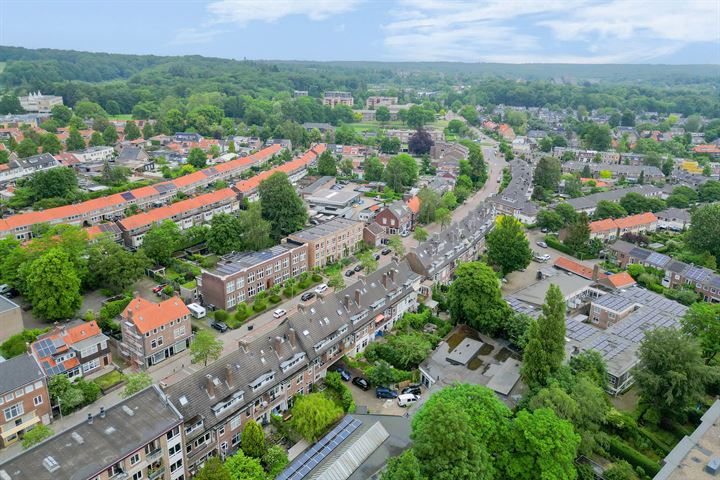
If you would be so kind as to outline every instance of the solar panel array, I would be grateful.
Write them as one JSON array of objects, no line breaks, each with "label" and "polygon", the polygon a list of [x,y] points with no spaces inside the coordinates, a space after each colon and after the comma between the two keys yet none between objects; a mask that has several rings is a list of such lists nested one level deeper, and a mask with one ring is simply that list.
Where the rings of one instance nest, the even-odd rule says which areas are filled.
[{"label": "solar panel array", "polygon": [[685,277],[693,281],[698,282],[702,282],[710,275],[710,271],[704,268],[691,266],[685,273]]},{"label": "solar panel array", "polygon": [[648,257],[646,261],[650,264],[660,267],[664,267],[671,259],[667,256],[656,252],[652,252]]},{"label": "solar panel array", "polygon": [[172,184],[162,183],[154,186],[155,189],[160,193],[164,193],[168,191],[176,189],[174,188],[176,187]]},{"label": "solar panel array", "polygon": [[57,350],[51,339],[43,339],[34,344],[40,358],[44,358],[57,352]]},{"label": "solar panel array", "polygon": [[129,191],[121,194],[121,197],[126,200],[131,200],[135,199],[135,197],[133,193]]},{"label": "solar panel array", "polygon": [[588,349],[593,349],[599,352],[605,360],[610,360],[631,346],[631,343],[621,338],[612,337],[605,334],[600,335],[587,346]]},{"label": "solar panel array", "polygon": [[566,320],[566,334],[572,339],[581,342],[599,331],[597,328],[585,323],[570,319]]},{"label": "solar panel array", "polygon": [[361,421],[348,416],[343,419],[336,427],[306,452],[293,461],[291,465],[276,478],[276,480],[300,480],[304,478],[363,423]]}]

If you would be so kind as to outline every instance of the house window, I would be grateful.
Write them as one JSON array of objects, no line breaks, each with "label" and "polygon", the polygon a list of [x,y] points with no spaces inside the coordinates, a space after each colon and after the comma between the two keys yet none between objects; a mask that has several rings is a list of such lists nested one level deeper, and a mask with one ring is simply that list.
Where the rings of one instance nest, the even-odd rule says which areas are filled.
[{"label": "house window", "polygon": [[163,337],[161,336],[159,336],[157,340],[157,342],[158,346],[164,345],[163,344]]},{"label": "house window", "polygon": [[43,403],[43,399],[41,395],[39,395],[33,398],[33,400],[34,406],[38,406],[42,404]]},{"label": "house window", "polygon": [[87,372],[95,369],[99,367],[100,365],[100,360],[101,359],[97,358],[82,364],[82,370],[83,372]]},{"label": "house window", "polygon": [[23,414],[24,412],[23,403],[18,403],[8,408],[4,409],[4,414],[6,421],[8,421]]},{"label": "house window", "polygon": [[242,433],[238,432],[234,434],[231,440],[231,442],[233,446],[237,446],[240,442],[241,438],[241,434]]},{"label": "house window", "polygon": [[175,329],[174,334],[175,338],[177,338],[185,335],[186,330],[185,326],[178,327],[180,328]]},{"label": "house window", "polygon": [[132,480],[139,480],[143,479],[143,471],[141,470],[139,471],[134,473],[132,477]]},{"label": "house window", "polygon": [[181,443],[178,443],[174,445],[170,447],[169,446],[168,452],[169,450],[169,456],[172,456],[181,451]]},{"label": "house window", "polygon": [[247,282],[250,283],[254,282],[255,278],[255,276],[254,272],[250,272],[249,274],[248,272]]},{"label": "house window", "polygon": [[131,466],[137,464],[140,460],[140,454],[138,453],[134,453],[130,458],[130,464]]}]

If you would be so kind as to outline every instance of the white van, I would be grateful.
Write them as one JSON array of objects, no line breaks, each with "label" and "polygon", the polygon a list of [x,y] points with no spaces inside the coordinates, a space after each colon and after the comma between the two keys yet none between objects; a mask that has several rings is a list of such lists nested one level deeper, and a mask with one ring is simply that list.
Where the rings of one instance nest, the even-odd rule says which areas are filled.
[{"label": "white van", "polygon": [[195,319],[200,319],[205,317],[206,315],[206,309],[200,305],[196,303],[192,303],[187,305],[187,307],[190,311],[193,317],[197,318]]},{"label": "white van", "polygon": [[407,407],[417,402],[418,401],[418,397],[416,395],[412,394],[402,394],[397,397],[398,406],[403,407]]},{"label": "white van", "polygon": [[11,290],[10,286],[6,284],[2,284],[1,286],[0,284],[0,295],[8,294],[7,293]]}]

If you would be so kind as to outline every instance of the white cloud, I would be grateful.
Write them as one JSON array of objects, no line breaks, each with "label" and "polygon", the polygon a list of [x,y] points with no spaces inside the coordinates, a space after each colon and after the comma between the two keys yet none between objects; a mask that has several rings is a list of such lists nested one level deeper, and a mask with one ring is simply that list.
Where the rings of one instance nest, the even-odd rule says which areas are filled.
[{"label": "white cloud", "polygon": [[314,0],[307,2],[296,0],[218,0],[208,5],[208,11],[213,15],[216,22],[221,23],[231,22],[245,25],[253,21],[273,22],[287,16],[296,15],[303,15],[314,21],[324,20],[335,15],[348,12],[354,9],[360,4],[362,0]]},{"label": "white cloud", "polygon": [[[573,2],[554,0],[486,0],[481,2],[468,0],[399,0],[397,7],[390,12],[391,20],[383,26],[388,59],[405,60],[535,63],[543,62],[562,63],[630,63],[650,61],[675,52],[694,42],[716,42],[720,37],[720,2],[713,0],[687,0],[680,4],[673,0],[577,0]],[[707,59],[711,63],[718,59]]]},{"label": "white cloud", "polygon": [[171,42],[171,44],[178,45],[183,45],[209,43],[218,35],[223,32],[213,29],[184,28],[177,31],[175,36]]}]

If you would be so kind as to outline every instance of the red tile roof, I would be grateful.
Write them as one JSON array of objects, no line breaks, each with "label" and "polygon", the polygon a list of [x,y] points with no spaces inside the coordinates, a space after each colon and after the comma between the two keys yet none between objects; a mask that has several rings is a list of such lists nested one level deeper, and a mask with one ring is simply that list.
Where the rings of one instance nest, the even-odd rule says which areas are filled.
[{"label": "red tile roof", "polygon": [[696,153],[708,153],[715,154],[720,153],[720,147],[717,146],[713,144],[703,144],[701,145],[697,145],[693,147],[693,151]]},{"label": "red tile roof", "polygon": [[139,333],[144,334],[170,322],[190,315],[190,311],[179,297],[172,297],[157,304],[144,299],[140,297],[136,297],[131,301],[123,312],[121,316],[134,324]]},{"label": "red tile roof", "polygon": [[235,189],[242,193],[246,194],[255,191],[261,182],[277,172],[283,172],[287,174],[292,174],[308,166],[319,155],[325,150],[326,146],[323,144],[319,144],[306,152],[300,157],[291,161],[258,174],[246,180],[241,181],[235,184]]},{"label": "red tile roof", "polygon": [[596,233],[608,231],[616,231],[618,227],[616,223],[613,219],[605,219],[601,220],[595,221],[589,224],[592,233]]},{"label": "red tile roof", "polygon": [[604,187],[608,187],[609,185],[608,183],[603,181],[592,178],[581,178],[581,182],[584,184],[588,182],[593,181],[595,182],[595,186],[600,188]]},{"label": "red tile roof", "polygon": [[[80,322],[71,326],[58,326],[49,332],[39,336],[36,341],[31,344],[31,349],[34,355],[42,366],[45,361],[50,368],[57,364],[52,354],[44,356],[38,348],[39,341],[47,339],[52,340],[58,353],[67,351],[74,344],[79,342],[102,334],[102,333],[95,320],[88,322]],[[75,357],[63,362],[67,371],[79,365],[79,360]]]},{"label": "red tile roof", "polygon": [[630,286],[636,283],[630,274],[626,272],[619,272],[621,273],[616,273],[608,276],[607,279],[615,288],[621,288]]},{"label": "red tile roof", "polygon": [[647,213],[639,214],[616,219],[606,219],[593,222],[589,225],[592,233],[595,233],[631,228],[643,225],[647,225],[652,223],[657,222],[657,217],[652,213]]},{"label": "red tile roof", "polygon": [[[564,257],[558,257],[553,265],[557,268],[568,271],[589,280],[592,280],[593,273],[593,269],[584,265]],[[599,273],[598,279],[604,278],[608,276],[603,273]]]},{"label": "red tile roof", "polygon": [[414,196],[408,200],[407,203],[408,208],[415,214],[419,213],[420,205],[420,200],[418,196]]}]

